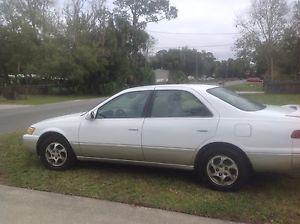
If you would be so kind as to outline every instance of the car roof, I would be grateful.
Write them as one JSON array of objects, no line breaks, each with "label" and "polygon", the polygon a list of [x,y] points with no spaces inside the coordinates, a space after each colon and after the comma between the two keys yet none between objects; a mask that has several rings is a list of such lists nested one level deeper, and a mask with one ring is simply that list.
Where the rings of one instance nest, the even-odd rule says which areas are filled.
[{"label": "car roof", "polygon": [[201,84],[166,84],[164,85],[156,85],[142,86],[131,88],[124,90],[127,92],[136,91],[153,90],[158,87],[159,87],[159,89],[163,88],[163,87],[167,88],[174,87],[172,88],[176,87],[179,89],[189,88],[202,91],[206,91],[208,89],[214,88],[219,86],[215,85],[211,85]]}]

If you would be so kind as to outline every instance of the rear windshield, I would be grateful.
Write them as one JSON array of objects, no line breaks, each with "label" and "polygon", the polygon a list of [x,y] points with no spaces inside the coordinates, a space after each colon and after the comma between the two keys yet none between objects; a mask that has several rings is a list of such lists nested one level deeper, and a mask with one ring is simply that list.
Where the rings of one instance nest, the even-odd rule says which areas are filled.
[{"label": "rear windshield", "polygon": [[246,111],[258,111],[264,109],[266,106],[259,103],[255,102],[243,97],[232,91],[222,87],[215,87],[217,88],[208,89],[207,92],[214,96],[231,105],[241,110]]}]

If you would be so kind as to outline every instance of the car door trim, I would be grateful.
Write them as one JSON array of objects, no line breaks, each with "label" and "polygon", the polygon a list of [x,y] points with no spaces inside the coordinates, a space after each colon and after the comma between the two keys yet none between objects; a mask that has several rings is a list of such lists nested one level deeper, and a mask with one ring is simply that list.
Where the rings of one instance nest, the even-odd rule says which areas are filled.
[{"label": "car door trim", "polygon": [[77,159],[83,161],[95,161],[111,163],[116,163],[136,165],[148,166],[159,167],[169,168],[176,169],[193,170],[195,166],[191,165],[173,164],[165,163],[161,163],[146,161],[131,160],[117,159],[104,158],[94,157],[81,156],[77,156]]},{"label": "car door trim", "polygon": [[131,144],[120,144],[104,143],[94,143],[83,142],[79,143],[81,145],[86,146],[84,145],[93,146],[101,146],[105,147],[106,146],[111,147],[109,146],[122,147],[134,147],[138,148],[140,147],[139,145]]}]

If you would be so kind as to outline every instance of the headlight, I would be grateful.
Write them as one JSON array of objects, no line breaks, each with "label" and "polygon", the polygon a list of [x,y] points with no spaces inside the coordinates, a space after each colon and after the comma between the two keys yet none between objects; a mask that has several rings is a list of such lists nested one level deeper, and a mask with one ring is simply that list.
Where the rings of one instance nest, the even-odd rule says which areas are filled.
[{"label": "headlight", "polygon": [[34,133],[35,129],[34,127],[29,127],[26,132],[27,134],[32,135]]}]

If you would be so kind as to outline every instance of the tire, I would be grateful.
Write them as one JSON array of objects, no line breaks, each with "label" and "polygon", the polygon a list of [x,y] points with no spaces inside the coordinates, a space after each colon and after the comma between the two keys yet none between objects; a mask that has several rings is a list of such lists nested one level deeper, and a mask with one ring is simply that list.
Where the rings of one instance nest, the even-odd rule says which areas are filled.
[{"label": "tire", "polygon": [[204,153],[197,170],[198,174],[208,187],[214,190],[223,191],[236,191],[240,189],[245,185],[249,178],[251,171],[249,163],[242,153],[234,149],[227,148],[220,149],[208,150]]},{"label": "tire", "polygon": [[64,170],[68,169],[72,167],[76,161],[76,157],[70,145],[66,139],[64,137],[56,135],[54,136],[50,136],[43,141],[40,146],[40,159],[42,163],[47,169],[54,170]]}]

